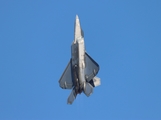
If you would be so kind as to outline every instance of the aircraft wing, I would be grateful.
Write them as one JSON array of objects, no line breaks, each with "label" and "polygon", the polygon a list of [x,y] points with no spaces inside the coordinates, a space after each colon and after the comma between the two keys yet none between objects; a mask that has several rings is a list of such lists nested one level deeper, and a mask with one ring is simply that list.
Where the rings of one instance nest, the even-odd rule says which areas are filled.
[{"label": "aircraft wing", "polygon": [[99,66],[86,52],[85,55],[85,77],[88,82],[96,76],[99,70]]},{"label": "aircraft wing", "polygon": [[66,89],[72,89],[73,85],[73,81],[72,72],[72,60],[70,60],[66,68],[59,81],[59,84],[61,88]]}]

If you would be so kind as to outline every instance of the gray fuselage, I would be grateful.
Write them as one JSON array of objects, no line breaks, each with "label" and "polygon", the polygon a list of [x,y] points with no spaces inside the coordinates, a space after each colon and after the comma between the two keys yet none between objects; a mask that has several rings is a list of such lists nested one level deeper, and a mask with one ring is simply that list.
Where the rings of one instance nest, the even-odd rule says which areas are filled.
[{"label": "gray fuselage", "polygon": [[85,61],[85,51],[84,38],[80,37],[81,38],[76,38],[78,39],[74,40],[71,46],[71,52],[72,60],[72,64],[73,74],[74,72],[73,76],[74,80],[73,78],[74,85],[76,92],[77,93],[81,93],[83,89],[83,87],[85,80],[84,74],[85,64],[84,59]]},{"label": "gray fuselage", "polygon": [[77,94],[79,94],[83,92],[88,98],[93,92],[94,87],[99,86],[100,84],[100,78],[96,77],[97,74],[99,70],[99,66],[85,50],[84,35],[84,33],[82,29],[81,28],[79,19],[77,15],[76,15],[74,31],[74,41],[72,42],[71,49],[71,58],[59,81],[59,84],[62,89],[72,89],[72,90],[67,100],[67,103],[71,105],[76,98]]}]

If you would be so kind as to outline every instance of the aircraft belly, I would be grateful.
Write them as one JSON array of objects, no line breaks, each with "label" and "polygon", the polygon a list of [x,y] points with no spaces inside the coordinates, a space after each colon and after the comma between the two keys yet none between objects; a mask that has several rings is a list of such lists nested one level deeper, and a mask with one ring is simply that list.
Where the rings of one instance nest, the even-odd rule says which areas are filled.
[{"label": "aircraft belly", "polygon": [[80,68],[84,68],[85,67],[84,58],[85,54],[84,41],[82,38],[78,43],[78,50],[79,62],[79,66]]},{"label": "aircraft belly", "polygon": [[79,81],[81,85],[85,82],[84,71],[85,65],[84,58],[85,54],[84,56],[85,52],[84,47],[84,42],[83,37],[82,39],[78,41],[78,49],[79,63]]},{"label": "aircraft belly", "polygon": [[84,71],[84,69],[80,68],[79,71],[79,75],[78,73],[79,79],[79,83],[82,84],[85,82]]},{"label": "aircraft belly", "polygon": [[75,44],[73,43],[71,47],[71,51],[72,59],[72,66],[77,65],[78,65],[78,48],[77,44]]}]

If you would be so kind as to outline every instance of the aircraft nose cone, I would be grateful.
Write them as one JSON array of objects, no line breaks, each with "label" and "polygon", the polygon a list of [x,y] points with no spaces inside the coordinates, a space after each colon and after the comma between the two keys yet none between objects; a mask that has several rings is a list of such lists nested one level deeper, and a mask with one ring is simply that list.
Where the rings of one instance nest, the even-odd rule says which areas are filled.
[{"label": "aircraft nose cone", "polygon": [[79,19],[78,15],[76,15],[76,19]]},{"label": "aircraft nose cone", "polygon": [[81,37],[82,36],[81,31],[80,21],[79,20],[78,15],[76,15],[75,24],[75,31],[74,29],[75,33],[74,35],[75,37],[75,41],[76,43],[76,39]]}]

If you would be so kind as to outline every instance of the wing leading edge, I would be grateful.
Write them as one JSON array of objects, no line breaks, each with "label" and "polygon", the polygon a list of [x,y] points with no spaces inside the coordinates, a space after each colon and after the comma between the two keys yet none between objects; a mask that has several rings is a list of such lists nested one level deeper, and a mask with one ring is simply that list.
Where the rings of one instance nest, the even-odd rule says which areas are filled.
[{"label": "wing leading edge", "polygon": [[71,58],[66,68],[59,81],[59,84],[61,88],[66,89],[72,89],[73,85],[73,81],[72,72],[72,61]]}]

